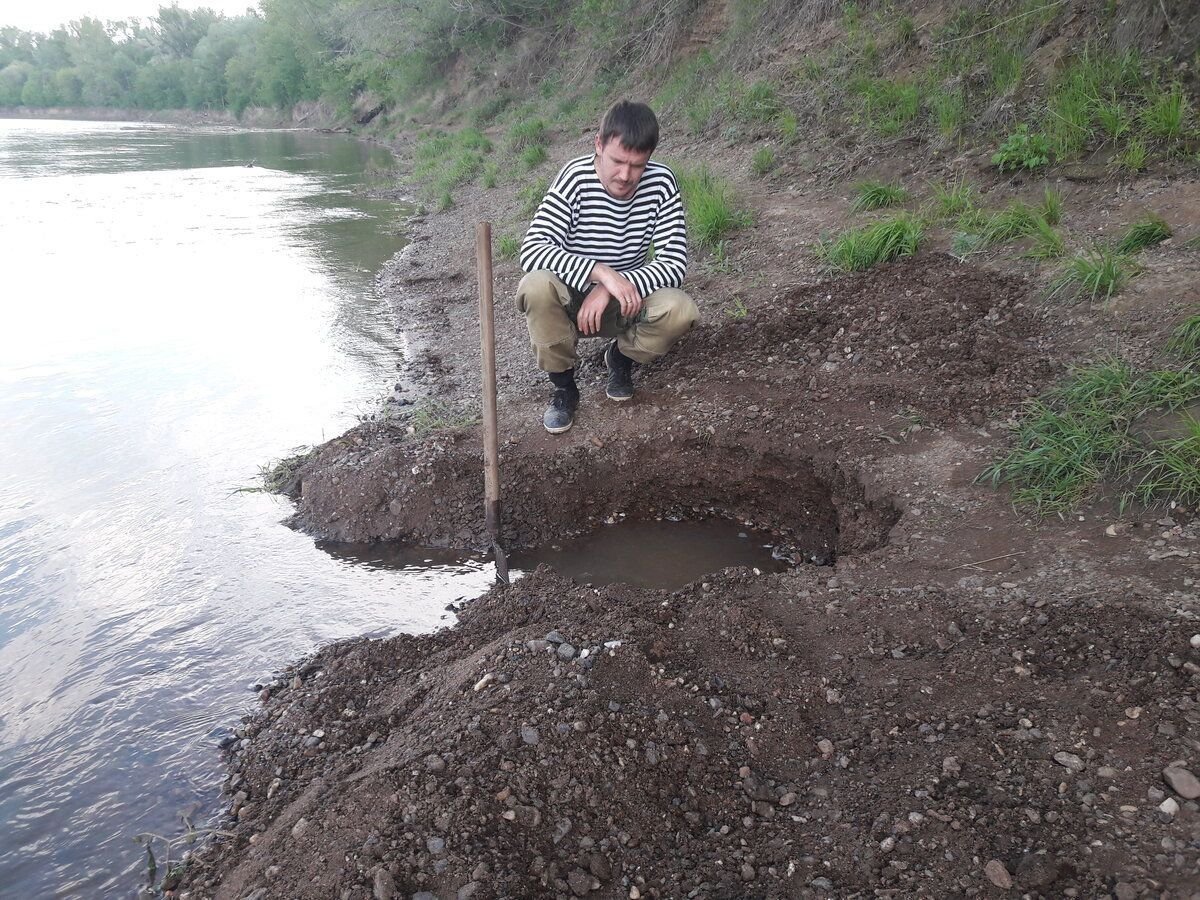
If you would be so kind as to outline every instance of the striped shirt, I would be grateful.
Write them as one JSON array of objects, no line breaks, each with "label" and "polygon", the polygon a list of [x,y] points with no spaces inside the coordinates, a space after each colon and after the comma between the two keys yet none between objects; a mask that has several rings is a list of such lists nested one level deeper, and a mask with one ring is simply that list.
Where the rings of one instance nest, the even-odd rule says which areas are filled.
[{"label": "striped shirt", "polygon": [[[662,287],[680,287],[688,264],[685,214],[675,176],[667,166],[651,161],[646,168],[632,197],[626,200],[615,199],[606,192],[596,172],[592,154],[567,162],[551,185],[536,212],[524,238],[519,260],[524,271],[550,270],[568,286],[582,293],[589,289],[589,274],[595,263],[605,263],[629,279],[643,298]],[[653,242],[655,258],[647,263],[647,253]]]}]

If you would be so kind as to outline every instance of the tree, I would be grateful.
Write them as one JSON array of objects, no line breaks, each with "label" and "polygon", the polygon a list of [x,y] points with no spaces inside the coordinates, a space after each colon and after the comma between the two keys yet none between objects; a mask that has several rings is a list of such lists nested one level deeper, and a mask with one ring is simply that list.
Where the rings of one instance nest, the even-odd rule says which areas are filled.
[{"label": "tree", "polygon": [[176,2],[168,6],[159,6],[158,15],[152,19],[156,26],[156,42],[162,54],[177,59],[190,59],[198,45],[209,32],[214,24],[224,17],[210,8],[199,8],[195,10],[181,9]]}]

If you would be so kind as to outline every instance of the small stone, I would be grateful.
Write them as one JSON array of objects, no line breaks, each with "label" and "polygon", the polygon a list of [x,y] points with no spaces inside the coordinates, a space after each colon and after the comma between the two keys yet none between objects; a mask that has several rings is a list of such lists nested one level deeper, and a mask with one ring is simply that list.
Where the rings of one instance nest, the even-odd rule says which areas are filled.
[{"label": "small stone", "polygon": [[748,863],[743,863],[740,872],[742,880],[748,882],[753,881],[756,877],[756,869]]},{"label": "small stone", "polygon": [[483,690],[493,682],[495,678],[494,674],[489,672],[482,676],[475,684],[473,688],[474,692],[479,692]]},{"label": "small stone", "polygon": [[961,774],[961,765],[957,757],[950,756],[943,759],[942,764],[942,774],[948,776],[956,776]]},{"label": "small stone", "polygon": [[545,635],[545,641],[556,644],[564,643],[565,639],[557,630],[552,630]]},{"label": "small stone", "polygon": [[998,860],[992,859],[985,865],[984,872],[989,881],[996,886],[1002,889],[1008,889],[1012,887],[1012,879],[1010,874],[1004,864]]},{"label": "small stone", "polygon": [[425,769],[429,772],[436,774],[445,771],[446,767],[446,762],[439,754],[431,754],[425,757],[424,762]]},{"label": "small stone", "polygon": [[1168,817],[1174,817],[1178,812],[1180,808],[1179,804],[1173,797],[1168,797],[1159,804],[1158,809]]},{"label": "small stone", "polygon": [[1115,768],[1108,766],[1100,766],[1097,771],[1097,775],[1102,778],[1111,780],[1117,778],[1119,773]]},{"label": "small stone", "polygon": [[462,886],[456,891],[456,900],[470,900],[481,890],[482,886],[480,881],[474,880]]},{"label": "small stone", "polygon": [[523,725],[520,730],[521,737],[524,743],[528,745],[538,745],[540,738],[538,730],[531,726]]},{"label": "small stone", "polygon": [[1114,886],[1114,894],[1117,900],[1135,900],[1139,893],[1136,887],[1126,882],[1117,882]]},{"label": "small stone", "polygon": [[788,791],[778,801],[779,805],[783,807],[788,807],[794,804],[797,798],[796,793]]},{"label": "small stone", "polygon": [[1190,646],[1194,649],[1200,650],[1200,633],[1191,636],[1189,642]]},{"label": "small stone", "polygon": [[435,854],[440,854],[445,849],[445,840],[439,837],[433,836],[426,839],[426,846],[430,853]]},{"label": "small stone", "polygon": [[824,756],[831,756],[834,751],[834,744],[828,739],[823,739],[817,742],[817,747],[820,753]]},{"label": "small stone", "polygon": [[1053,760],[1073,772],[1081,772],[1085,769],[1085,765],[1083,761],[1078,755],[1063,751],[1055,752]]},{"label": "small stone", "polygon": [[885,853],[889,853],[895,848],[896,840],[894,836],[889,836],[880,842],[879,846],[881,851]]},{"label": "small stone", "polygon": [[575,647],[568,643],[559,643],[557,650],[558,657],[566,661],[573,659],[577,652]]},{"label": "small stone", "polygon": [[579,897],[586,896],[593,888],[593,878],[581,869],[576,868],[571,870],[567,878],[568,884],[573,894]]},{"label": "small stone", "polygon": [[391,900],[394,898],[396,889],[393,877],[387,869],[383,868],[379,868],[375,870],[373,881],[375,900]]},{"label": "small stone", "polygon": [[1183,767],[1171,766],[1163,770],[1163,778],[1175,793],[1187,800],[1194,800],[1200,797],[1200,782],[1193,773]]},{"label": "small stone", "polygon": [[309,828],[309,823],[307,819],[302,817],[293,825],[291,832],[293,839],[300,840]]}]

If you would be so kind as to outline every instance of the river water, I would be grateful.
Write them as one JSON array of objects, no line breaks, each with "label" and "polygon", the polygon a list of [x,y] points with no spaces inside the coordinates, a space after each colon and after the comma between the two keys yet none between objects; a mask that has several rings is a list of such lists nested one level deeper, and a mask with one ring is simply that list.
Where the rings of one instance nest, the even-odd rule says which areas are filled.
[{"label": "river water", "polygon": [[472,560],[384,569],[325,552],[281,523],[291,507],[266,495],[235,491],[254,482],[261,464],[344,431],[389,388],[405,349],[387,305],[373,290],[373,272],[402,245],[403,208],[364,196],[374,172],[392,167],[390,155],[344,137],[287,132],[242,132],[106,123],[0,121],[0,663],[0,897],[133,897],[145,873],[145,855],[131,838],[140,832],[179,836],[182,815],[204,824],[217,811],[222,773],[216,743],[256,702],[249,685],[324,643],[347,636],[427,630],[447,623],[446,603],[485,591],[492,573]]}]

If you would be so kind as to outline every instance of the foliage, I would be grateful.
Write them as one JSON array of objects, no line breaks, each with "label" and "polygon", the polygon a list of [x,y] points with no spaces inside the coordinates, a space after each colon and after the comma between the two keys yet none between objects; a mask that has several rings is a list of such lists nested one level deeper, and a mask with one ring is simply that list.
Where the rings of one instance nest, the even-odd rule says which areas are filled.
[{"label": "foliage", "polygon": [[1092,302],[1102,299],[1107,302],[1125,285],[1133,272],[1133,267],[1128,257],[1110,248],[1096,246],[1090,249],[1082,251],[1069,261],[1052,283],[1051,297],[1065,291],[1069,295],[1086,294]]},{"label": "foliage", "polygon": [[1148,160],[1148,151],[1144,141],[1134,138],[1116,158],[1116,163],[1119,167],[1135,173],[1145,170]]},{"label": "foliage", "polygon": [[522,241],[520,237],[511,235],[504,235],[499,238],[497,248],[497,253],[500,258],[507,260],[516,259],[520,252]]},{"label": "foliage", "polygon": [[530,182],[518,191],[517,196],[524,217],[532,217],[549,188],[550,178],[544,178],[536,181]]},{"label": "foliage", "polygon": [[1063,212],[1063,199],[1061,193],[1051,188],[1047,188],[1044,192],[1040,212],[1046,223],[1053,226],[1060,224]]},{"label": "foliage", "polygon": [[774,169],[776,164],[776,158],[774,149],[768,146],[760,147],[753,155],[752,160],[752,168],[755,174],[762,176]]},{"label": "foliage", "polygon": [[731,183],[714,175],[708,168],[702,166],[695,169],[684,169],[679,171],[679,184],[686,210],[690,240],[697,249],[715,246],[728,233],[751,224],[750,214],[736,205]]},{"label": "foliage", "polygon": [[879,221],[868,226],[851,229],[835,239],[823,241],[818,246],[818,256],[835,269],[848,272],[865,270],[876,264],[915,254],[923,237],[923,225],[914,217],[902,213],[892,218]]},{"label": "foliage", "polygon": [[1190,363],[1200,362],[1200,314],[1195,314],[1183,320],[1174,330],[1167,344],[1167,351]]},{"label": "foliage", "polygon": [[1050,161],[1050,144],[1045,135],[1030,133],[1027,125],[1021,124],[1017,130],[1009,135],[992,157],[992,162],[1001,172],[1026,170],[1033,171],[1047,166]]},{"label": "foliage", "polygon": [[982,473],[981,479],[1012,485],[1014,503],[1032,506],[1037,514],[1063,513],[1093,496],[1102,482],[1109,481],[1124,486],[1123,501],[1137,500],[1144,503],[1172,499],[1193,502],[1200,498],[1200,432],[1193,422],[1187,422],[1184,437],[1157,441],[1138,434],[1135,425],[1145,414],[1158,409],[1176,410],[1200,397],[1200,374],[1188,368],[1156,370],[1139,376],[1128,364],[1117,360],[1105,360],[1073,371],[1064,383],[1029,404],[1015,430],[1015,447]]},{"label": "foliage", "polygon": [[937,212],[939,218],[946,219],[955,218],[975,209],[976,192],[974,188],[963,176],[959,177],[944,184],[935,183],[931,185]]},{"label": "foliage", "polygon": [[526,170],[532,170],[548,159],[548,153],[544,146],[540,145],[531,145],[526,147],[521,151],[520,158],[521,163]]},{"label": "foliage", "polygon": [[850,207],[855,211],[867,211],[905,203],[908,198],[908,194],[901,186],[871,181],[859,183],[855,188],[856,196]]},{"label": "foliage", "polygon": [[1116,247],[1117,252],[1123,254],[1133,254],[1162,242],[1172,235],[1172,231],[1169,225],[1159,216],[1151,214],[1144,217],[1130,226]]},{"label": "foliage", "polygon": [[1181,86],[1177,83],[1166,90],[1154,90],[1147,98],[1148,102],[1142,113],[1142,120],[1146,129],[1150,136],[1165,140],[1174,140],[1183,136],[1186,122],[1190,113],[1190,106]]}]

